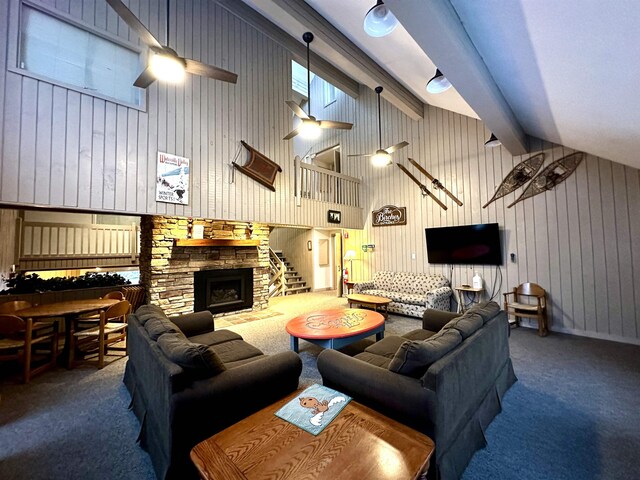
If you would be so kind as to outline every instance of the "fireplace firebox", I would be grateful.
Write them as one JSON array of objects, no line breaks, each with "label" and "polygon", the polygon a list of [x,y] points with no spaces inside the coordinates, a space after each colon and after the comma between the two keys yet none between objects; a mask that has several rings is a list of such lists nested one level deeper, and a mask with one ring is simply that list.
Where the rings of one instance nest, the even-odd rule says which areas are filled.
[{"label": "fireplace firebox", "polygon": [[194,311],[208,310],[213,314],[240,310],[253,307],[253,268],[243,268],[241,269],[219,270],[206,270],[194,272]]}]

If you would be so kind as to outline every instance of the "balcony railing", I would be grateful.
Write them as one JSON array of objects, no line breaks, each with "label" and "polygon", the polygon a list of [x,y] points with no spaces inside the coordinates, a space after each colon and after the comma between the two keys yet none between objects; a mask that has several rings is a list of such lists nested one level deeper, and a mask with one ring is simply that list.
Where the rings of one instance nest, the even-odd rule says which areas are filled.
[{"label": "balcony railing", "polygon": [[360,180],[356,178],[305,163],[296,160],[296,197],[298,205],[302,198],[318,201],[332,203],[352,207],[360,207]]}]

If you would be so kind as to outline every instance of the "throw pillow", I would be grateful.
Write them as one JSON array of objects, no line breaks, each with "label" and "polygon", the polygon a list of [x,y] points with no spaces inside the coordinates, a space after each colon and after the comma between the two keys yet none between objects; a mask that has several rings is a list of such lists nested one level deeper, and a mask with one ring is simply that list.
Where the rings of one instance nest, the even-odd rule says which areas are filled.
[{"label": "throw pillow", "polygon": [[481,316],[477,314],[467,312],[465,315],[453,319],[446,324],[442,329],[455,329],[461,334],[462,340],[465,340],[483,326],[483,320]]},{"label": "throw pillow", "polygon": [[189,371],[208,376],[215,375],[227,369],[226,368],[216,353],[209,347],[205,345],[190,342],[182,333],[165,333],[159,337],[157,342],[160,349],[168,359]]},{"label": "throw pillow", "polygon": [[157,341],[160,336],[166,333],[182,333],[178,327],[172,322],[166,318],[160,318],[156,317],[150,319],[146,321],[144,327],[147,332],[152,340]]},{"label": "throw pillow", "polygon": [[432,363],[438,360],[462,342],[462,338],[459,332],[454,329],[444,329],[431,337],[423,341],[407,341],[402,344],[391,361],[388,368],[391,371],[407,376],[418,378],[422,377]]},{"label": "throw pillow", "polygon": [[164,312],[161,307],[154,305],[143,305],[136,310],[135,314],[139,322],[144,326],[147,321],[152,318],[166,318]]},{"label": "throw pillow", "polygon": [[500,306],[495,302],[492,301],[488,302],[475,305],[468,310],[467,313],[474,313],[479,315],[483,318],[483,323],[487,322],[494,317],[500,312]]}]

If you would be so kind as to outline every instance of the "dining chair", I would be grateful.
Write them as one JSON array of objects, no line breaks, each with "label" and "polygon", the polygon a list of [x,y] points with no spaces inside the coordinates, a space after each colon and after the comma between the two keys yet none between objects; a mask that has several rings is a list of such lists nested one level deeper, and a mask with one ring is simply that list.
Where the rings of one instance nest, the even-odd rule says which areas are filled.
[{"label": "dining chair", "polygon": [[[42,329],[34,331],[32,318],[24,319],[14,315],[0,314],[0,361],[13,361],[17,360],[22,364],[23,370],[22,378],[24,383],[28,383],[33,376],[55,366],[58,352],[58,326],[56,322],[48,323],[49,331]],[[36,367],[34,365],[36,359],[37,347],[48,345],[47,362]]]},{"label": "dining chair", "polygon": [[546,292],[540,285],[527,282],[515,287],[512,292],[504,293],[504,309],[508,316],[513,315],[515,320],[512,322],[519,326],[519,318],[536,318],[538,325],[538,335],[545,337],[548,333]]},{"label": "dining chair", "polygon": [[[15,314],[20,310],[33,307],[30,302],[22,300],[18,300],[16,301],[11,301],[0,304],[0,314]],[[32,327],[34,331],[38,331],[50,329],[52,322],[48,321],[37,321],[39,322],[34,322]]]},{"label": "dining chair", "polygon": [[[99,321],[99,313],[89,313],[87,314],[79,315],[76,320],[74,327],[74,331],[81,329],[90,328],[96,325]],[[113,299],[121,301],[125,299],[124,295],[121,291],[118,290],[106,293],[101,299]]]},{"label": "dining chair", "polygon": [[129,301],[132,307],[132,312],[134,312],[144,303],[145,299],[145,294],[146,292],[143,286],[138,285],[134,286],[126,286],[122,287],[122,291],[126,300]]},{"label": "dining chair", "polygon": [[72,337],[72,344],[70,348],[75,349],[76,347],[89,353],[97,350],[98,356],[97,364],[99,369],[104,367],[104,358],[108,353],[109,350],[114,350],[127,351],[126,342],[124,347],[115,347],[110,345],[126,340],[126,330],[127,328],[126,317],[131,311],[131,305],[127,300],[123,300],[100,312],[99,317],[98,325],[84,330],[76,331]]}]

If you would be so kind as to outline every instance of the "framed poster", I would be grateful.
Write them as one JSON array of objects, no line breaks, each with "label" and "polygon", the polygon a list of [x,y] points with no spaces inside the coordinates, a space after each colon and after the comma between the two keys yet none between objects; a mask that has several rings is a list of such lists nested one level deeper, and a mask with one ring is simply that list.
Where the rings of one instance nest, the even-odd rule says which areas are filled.
[{"label": "framed poster", "polygon": [[338,224],[341,223],[341,212],[339,211],[332,210],[328,210],[328,217],[327,219],[328,223],[334,223]]},{"label": "framed poster", "polygon": [[190,171],[189,167],[190,163],[189,159],[171,154],[162,152],[158,152],[157,164],[156,201],[170,203],[187,205],[189,202],[189,177]]}]

